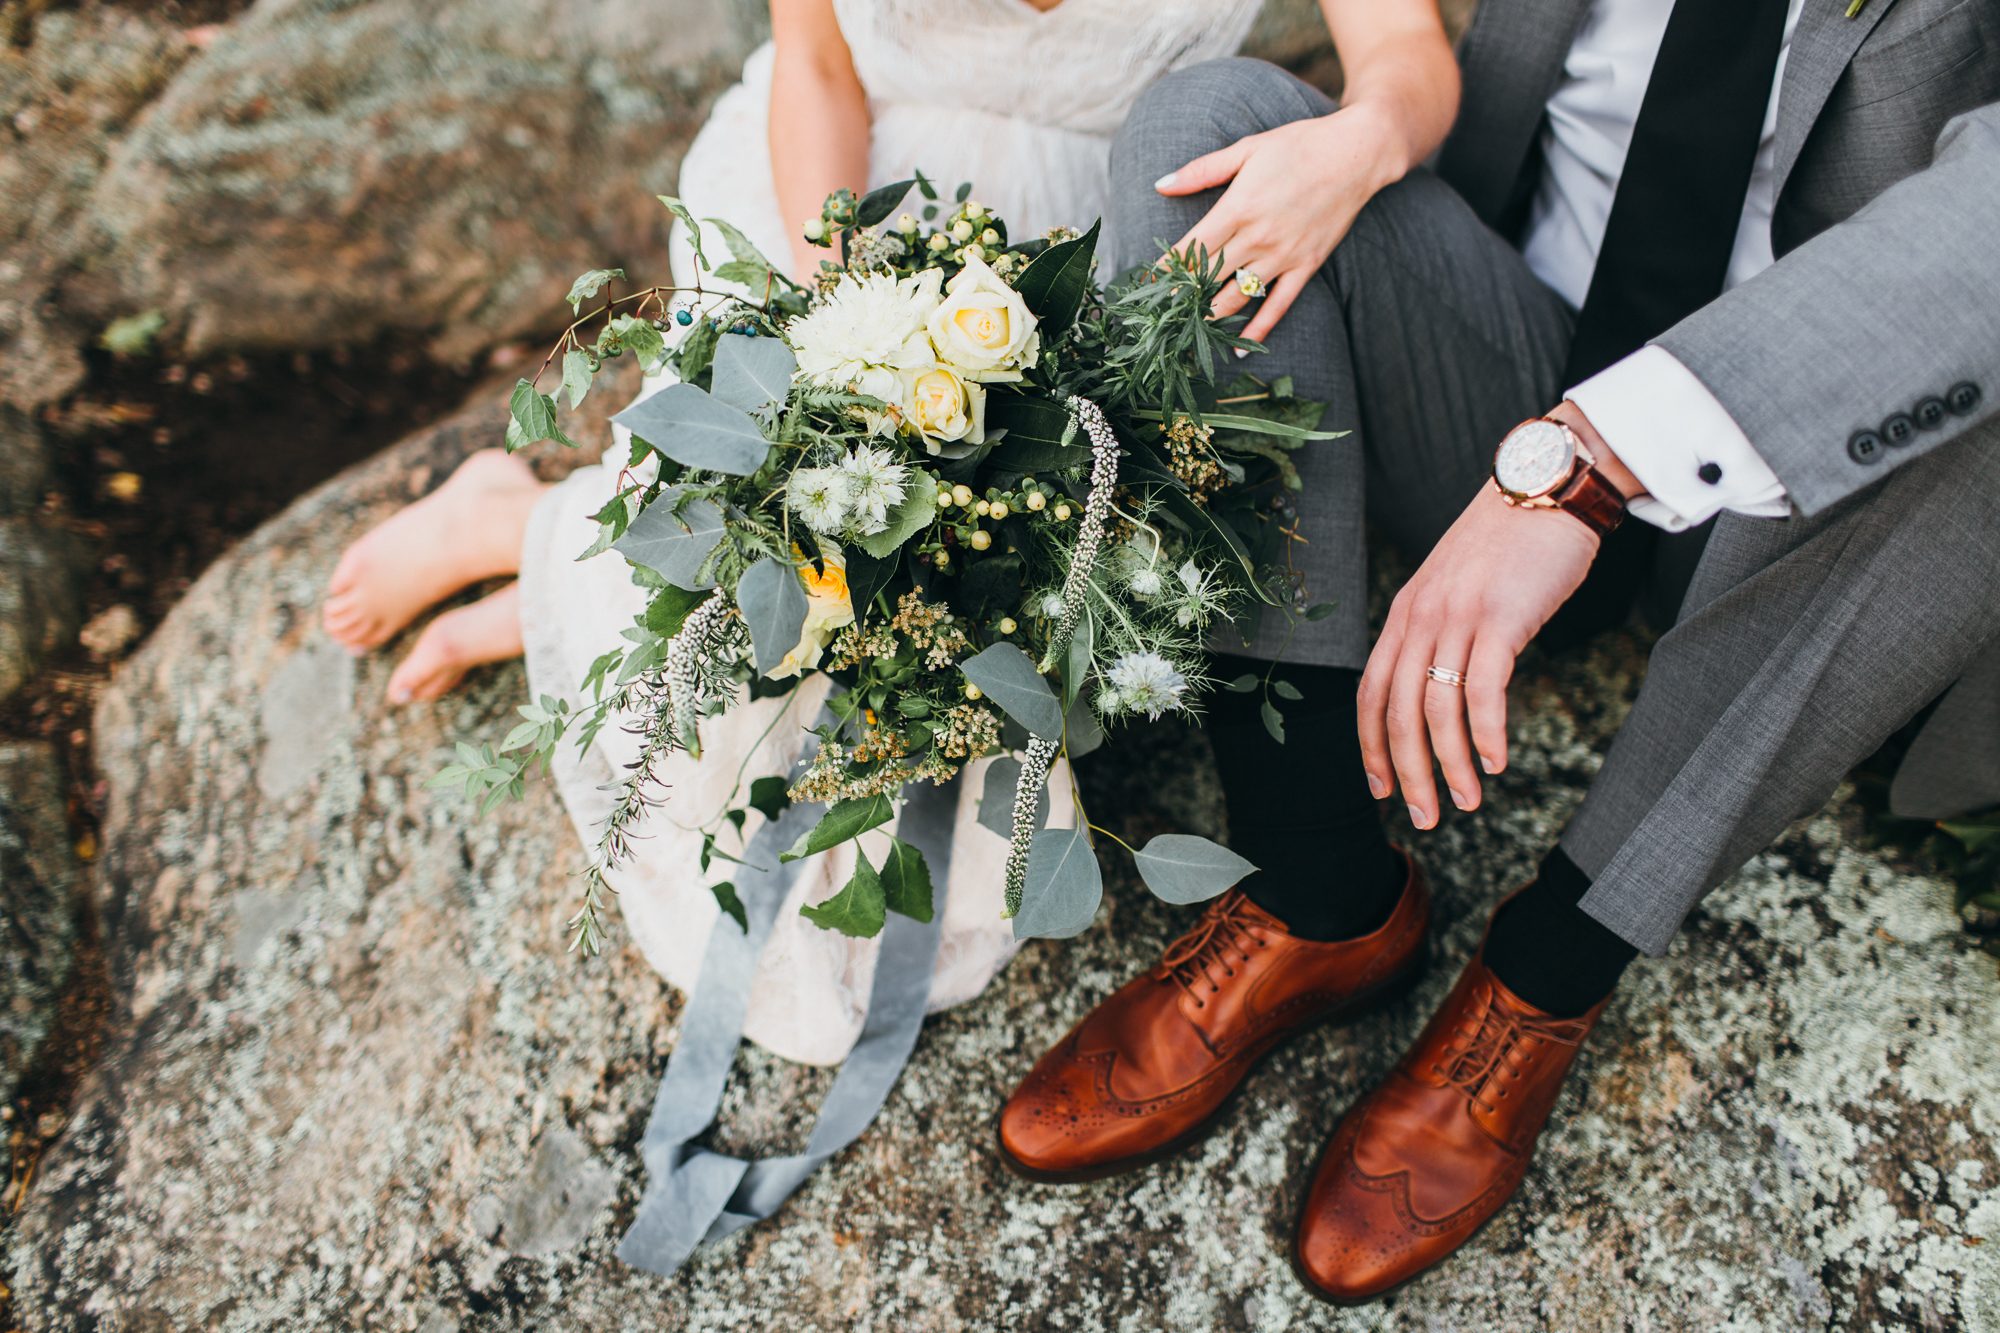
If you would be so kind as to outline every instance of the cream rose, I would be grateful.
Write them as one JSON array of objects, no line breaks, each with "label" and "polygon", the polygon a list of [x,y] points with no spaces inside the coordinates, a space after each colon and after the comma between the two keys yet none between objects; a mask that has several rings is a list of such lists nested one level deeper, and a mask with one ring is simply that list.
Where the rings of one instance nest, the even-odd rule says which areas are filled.
[{"label": "cream rose", "polygon": [[964,268],[947,285],[945,299],[927,314],[926,329],[938,358],[970,379],[988,382],[1019,381],[1022,369],[1036,366],[1039,350],[1038,322],[1018,293],[980,259],[969,257]]},{"label": "cream rose", "polygon": [[766,673],[769,679],[797,677],[803,670],[816,668],[822,659],[824,651],[838,630],[852,624],[855,618],[846,581],[844,559],[827,544],[821,550],[824,574],[817,573],[810,563],[800,566],[798,573],[808,593],[808,610],[802,626],[800,641],[775,668]]},{"label": "cream rose", "polygon": [[984,441],[985,385],[949,367],[939,366],[924,370],[903,372],[902,413],[905,421],[923,436],[928,452],[937,454],[941,443],[959,441],[976,444]]}]

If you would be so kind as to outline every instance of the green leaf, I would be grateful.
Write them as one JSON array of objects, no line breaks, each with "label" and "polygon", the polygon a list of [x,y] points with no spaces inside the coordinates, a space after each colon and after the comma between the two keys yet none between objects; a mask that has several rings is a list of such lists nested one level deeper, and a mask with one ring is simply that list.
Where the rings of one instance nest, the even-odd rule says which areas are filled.
[{"label": "green leaf", "polygon": [[668,458],[693,468],[746,477],[758,471],[768,458],[771,446],[757,422],[747,413],[688,383],[676,383],[620,412],[611,419],[646,440]]},{"label": "green leaf", "polygon": [[770,289],[780,285],[776,271],[765,265],[748,263],[741,261],[729,261],[714,269],[714,278],[721,282],[736,283],[749,290],[752,299],[761,301]]},{"label": "green leaf", "polygon": [[590,389],[594,373],[589,354],[581,349],[571,349],[565,353],[563,360],[563,389],[568,395],[572,412],[578,407]]},{"label": "green leaf", "polygon": [[954,197],[956,202],[963,203],[969,198],[972,186],[970,181],[961,183],[955,192]]},{"label": "green leaf", "polygon": [[573,313],[580,313],[580,306],[583,301],[595,296],[611,278],[625,278],[625,270],[621,269],[593,269],[576,278],[566,300],[572,305]]},{"label": "green leaf", "polygon": [[1089,448],[1064,442],[1077,434],[1068,411],[1053,401],[1030,394],[992,392],[987,399],[987,430],[1005,429],[1007,433],[989,456],[990,465],[1002,471],[1043,472],[1090,466],[1091,457]]},{"label": "green leaf", "polygon": [[1305,621],[1316,622],[1323,620],[1335,612],[1339,604],[1335,602],[1326,602],[1313,605],[1302,614]]},{"label": "green leaf", "polygon": [[1017,605],[1020,599],[1022,560],[1017,553],[990,552],[983,557],[970,562],[957,590],[956,600],[974,620],[985,621],[990,614],[997,614]]},{"label": "green leaf", "polygon": [[1165,834],[1155,836],[1134,855],[1136,867],[1149,888],[1160,898],[1174,904],[1191,904],[1215,897],[1258,868],[1253,863],[1209,840],[1191,835]]},{"label": "green leaf", "polygon": [[1222,685],[1223,689],[1237,693],[1250,693],[1256,689],[1258,679],[1254,673],[1246,673],[1237,678]]},{"label": "green leaf", "polygon": [[871,937],[880,933],[886,921],[885,885],[865,855],[858,847],[854,876],[838,894],[819,905],[801,905],[800,913],[823,929],[833,930],[852,937]]},{"label": "green leaf", "polygon": [[1278,744],[1285,744],[1285,736],[1282,715],[1276,707],[1267,700],[1261,704],[1261,717],[1267,731]]},{"label": "green leaf", "polygon": [[879,875],[887,909],[925,923],[931,922],[934,914],[933,887],[926,860],[917,848],[891,836],[889,852]]},{"label": "green leaf", "polygon": [[607,327],[638,360],[643,373],[654,373],[666,353],[665,339],[649,321],[628,316],[619,316]]},{"label": "green leaf", "polygon": [[757,671],[767,674],[776,669],[799,642],[809,606],[808,596],[794,567],[782,561],[767,557],[756,562],[741,576],[736,591],[736,602],[751,636]]},{"label": "green leaf", "polygon": [[1266,602],[1275,605],[1275,599],[1258,579],[1255,564],[1240,538],[1228,525],[1217,520],[1210,510],[1196,504],[1183,492],[1163,489],[1155,494],[1163,509],[1201,545],[1207,547],[1228,562],[1234,580]]},{"label": "green leaf", "polygon": [[1070,706],[1065,719],[1064,754],[1073,760],[1094,751],[1104,743],[1105,735],[1094,712],[1087,703],[1079,699]]},{"label": "green leaf", "polygon": [[1103,895],[1102,874],[1083,829],[1046,829],[1036,834],[1030,848],[1019,910],[1013,918],[1014,938],[1068,938],[1081,933],[1093,920]]},{"label": "green leaf", "polygon": [[679,587],[712,586],[698,583],[700,571],[724,535],[725,522],[722,510],[710,500],[697,500],[688,504],[679,516],[673,512],[682,488],[666,489],[629,524],[624,535],[611,545],[626,558],[659,574],[668,583]]},{"label": "green leaf", "polygon": [[748,802],[749,806],[757,810],[769,821],[775,821],[792,803],[786,779],[780,776],[765,776],[752,781]]},{"label": "green leaf", "polygon": [[709,886],[721,910],[735,920],[741,930],[747,935],[747,912],[736,892],[732,882],[724,881]]},{"label": "green leaf", "polygon": [[[1257,434],[1265,434],[1303,441],[1339,439],[1349,435],[1350,431],[1318,431],[1258,417],[1204,412],[1201,416],[1201,423],[1217,430],[1236,430]],[[1159,421],[1166,420],[1162,413],[1150,410],[1140,410],[1132,413],[1135,418]]]},{"label": "green leaf", "polygon": [[165,314],[156,308],[142,313],[114,320],[106,326],[99,338],[99,345],[105,350],[121,356],[141,356],[151,349],[155,338],[168,322]]},{"label": "green leaf", "polygon": [[1084,235],[1051,247],[1029,265],[1014,285],[1029,309],[1038,319],[1045,340],[1055,339],[1069,329],[1095,276],[1095,249],[1102,221],[1094,223]]},{"label": "green leaf", "polygon": [[936,201],[938,197],[934,184],[919,170],[913,172],[913,177],[923,198],[930,201]]},{"label": "green leaf", "polygon": [[791,350],[779,339],[730,334],[719,338],[713,359],[712,395],[720,401],[747,413],[787,399],[797,362]]},{"label": "green leaf", "polygon": [[[1002,838],[1011,841],[1021,766],[1020,761],[1009,754],[994,759],[985,772],[978,812],[978,822]],[[1033,828],[1039,830],[1045,826],[1050,806],[1047,783],[1037,794]]]},{"label": "green leaf", "polygon": [[1273,683],[1273,690],[1281,697],[1290,701],[1302,701],[1304,696],[1297,687],[1284,680],[1278,680]]},{"label": "green leaf", "polygon": [[1977,852],[1987,843],[2000,835],[2000,826],[1956,821],[1945,821],[1938,824],[1941,829],[1964,844],[1968,852]]},{"label": "green leaf", "polygon": [[1075,705],[1091,668],[1094,648],[1095,626],[1094,614],[1086,604],[1076,623],[1067,652],[1062,681],[1063,704],[1066,714]]},{"label": "green leaf", "polygon": [[578,447],[556,425],[556,406],[552,397],[539,393],[528,380],[519,380],[510,398],[510,425],[508,433],[509,450],[544,440],[554,440],[570,447]]},{"label": "green leaf", "polygon": [[887,220],[902,202],[910,189],[916,182],[914,178],[886,185],[870,192],[862,198],[856,210],[855,225],[859,228],[871,228]]},{"label": "green leaf", "polygon": [[669,639],[679,632],[689,613],[712,595],[708,590],[691,590],[669,585],[656,592],[646,608],[645,621],[647,629],[663,639]]},{"label": "green leaf", "polygon": [[702,228],[680,199],[669,196],[656,196],[684,225],[701,270],[707,271],[711,267],[703,252],[702,241]]},{"label": "green leaf", "polygon": [[901,564],[894,551],[885,557],[877,557],[861,549],[851,549],[843,552],[846,565],[846,578],[851,604],[858,618],[865,617],[868,608],[872,606],[876,593],[886,587],[895,576]]},{"label": "green leaf", "polygon": [[886,794],[878,794],[867,797],[844,800],[834,803],[813,829],[802,835],[791,848],[779,856],[782,862],[794,861],[825,850],[889,821],[894,815],[893,803]]},{"label": "green leaf", "polygon": [[992,645],[959,665],[965,676],[1010,717],[1038,737],[1047,740],[1060,740],[1064,710],[1043,676],[1036,669],[1032,659],[1012,644],[1001,642]]},{"label": "green leaf", "polygon": [[890,511],[888,527],[881,532],[859,538],[859,545],[870,555],[882,560],[894,555],[904,542],[930,525],[936,518],[936,490],[920,474],[909,487],[902,502]]}]

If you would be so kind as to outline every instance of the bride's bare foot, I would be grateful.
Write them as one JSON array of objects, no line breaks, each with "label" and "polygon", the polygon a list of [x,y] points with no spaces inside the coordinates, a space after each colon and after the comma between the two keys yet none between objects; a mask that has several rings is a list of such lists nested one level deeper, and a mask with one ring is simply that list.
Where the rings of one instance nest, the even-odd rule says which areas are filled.
[{"label": "bride's bare foot", "polygon": [[521,656],[524,650],[520,616],[519,583],[512,583],[475,603],[443,613],[425,627],[410,652],[391,675],[387,693],[392,703],[401,704],[437,698],[452,689],[471,667]]},{"label": "bride's bare foot", "polygon": [[[440,489],[391,517],[347,549],[331,578],[322,620],[328,635],[357,654],[386,642],[427,607],[476,582],[519,571],[520,549],[529,516],[545,487],[522,460],[495,448],[470,455]],[[520,652],[519,626],[515,626],[515,653]]]}]

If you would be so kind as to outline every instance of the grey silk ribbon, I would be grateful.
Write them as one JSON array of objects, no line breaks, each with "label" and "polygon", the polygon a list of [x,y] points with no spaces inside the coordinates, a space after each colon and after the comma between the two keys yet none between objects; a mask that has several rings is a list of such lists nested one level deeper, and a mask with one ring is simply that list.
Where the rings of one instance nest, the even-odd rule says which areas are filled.
[{"label": "grey silk ribbon", "polygon": [[726,917],[717,920],[641,1145],[649,1179],[636,1217],[616,1252],[625,1263],[666,1276],[677,1270],[698,1245],[720,1239],[772,1214],[811,1172],[858,1137],[881,1109],[910,1055],[925,1015],[941,928],[959,786],[956,779],[947,785],[915,784],[901,814],[896,835],[923,852],[934,888],[934,917],[928,925],[892,912],[884,928],[863,1031],[830,1090],[804,1154],[748,1161],[688,1146],[715,1118],[741,1035],[752,982],[766,941],[802,862],[781,865],[777,856],[813,827],[825,809],[819,804],[793,805],[754,835],[733,880],[749,921],[748,931],[737,931]]}]

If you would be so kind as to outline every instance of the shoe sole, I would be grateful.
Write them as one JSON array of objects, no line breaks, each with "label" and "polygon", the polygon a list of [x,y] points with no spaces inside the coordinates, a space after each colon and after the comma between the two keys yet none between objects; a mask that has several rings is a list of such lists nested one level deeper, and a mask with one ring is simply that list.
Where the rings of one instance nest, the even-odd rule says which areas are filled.
[{"label": "shoe sole", "polygon": [[1203,1120],[1158,1148],[1099,1165],[1063,1171],[1036,1168],[1019,1161],[1000,1138],[997,1116],[994,1126],[994,1141],[1003,1165],[1018,1178],[1037,1184],[1081,1184],[1107,1179],[1137,1171],[1194,1147],[1218,1129],[1253,1074],[1282,1048],[1308,1032],[1325,1027],[1344,1027],[1405,996],[1428,971],[1431,960],[1429,939],[1425,940],[1412,966],[1375,989],[1329,1007],[1289,1029],[1249,1063],[1233,1088]]}]

